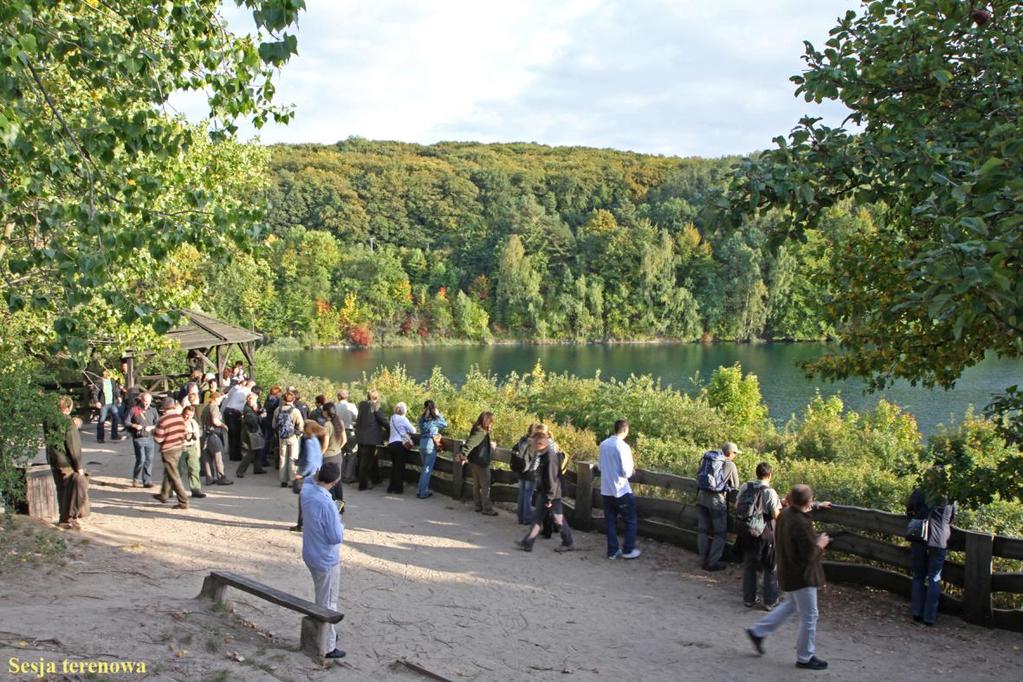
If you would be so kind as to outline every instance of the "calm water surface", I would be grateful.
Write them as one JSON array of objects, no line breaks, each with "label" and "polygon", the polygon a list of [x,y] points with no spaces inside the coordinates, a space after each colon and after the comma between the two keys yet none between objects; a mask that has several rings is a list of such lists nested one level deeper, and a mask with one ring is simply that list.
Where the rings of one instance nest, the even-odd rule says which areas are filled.
[{"label": "calm water surface", "polygon": [[791,414],[800,414],[818,389],[823,395],[840,394],[848,409],[860,410],[873,407],[881,396],[915,414],[925,436],[933,433],[937,425],[959,419],[970,404],[982,409],[992,394],[1023,380],[1023,362],[989,359],[967,371],[953,391],[916,389],[902,382],[881,394],[863,394],[863,383],[855,380],[831,383],[807,379],[798,364],[821,356],[828,347],[823,344],[683,344],[681,345],[427,347],[357,350],[318,350],[281,352],[282,356],[300,373],[325,377],[341,382],[356,380],[382,366],[404,365],[410,376],[423,381],[437,365],[458,384],[472,365],[478,365],[482,371],[504,376],[513,371],[521,373],[531,370],[539,359],[546,371],[592,377],[598,370],[604,378],[626,379],[631,374],[650,374],[687,393],[695,390],[691,378],[699,374],[705,381],[716,367],[741,363],[743,370],[759,376],[762,393],[775,422],[784,422]]}]

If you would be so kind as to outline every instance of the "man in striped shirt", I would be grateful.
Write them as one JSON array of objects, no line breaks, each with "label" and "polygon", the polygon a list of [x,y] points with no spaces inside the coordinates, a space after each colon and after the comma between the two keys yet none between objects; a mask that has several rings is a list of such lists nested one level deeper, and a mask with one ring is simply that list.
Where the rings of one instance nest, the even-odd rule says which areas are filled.
[{"label": "man in striped shirt", "polygon": [[164,475],[160,493],[152,496],[163,504],[169,500],[172,489],[178,500],[175,509],[188,509],[188,495],[180,479],[178,463],[183,450],[185,438],[185,426],[180,407],[171,397],[163,401],[163,413],[154,432],[154,440],[159,445],[164,469]]}]

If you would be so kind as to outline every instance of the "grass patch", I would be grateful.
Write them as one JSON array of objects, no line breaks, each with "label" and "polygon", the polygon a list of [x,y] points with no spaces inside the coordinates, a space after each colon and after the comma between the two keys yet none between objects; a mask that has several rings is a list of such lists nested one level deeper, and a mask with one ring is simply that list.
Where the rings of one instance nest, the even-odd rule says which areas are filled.
[{"label": "grass patch", "polygon": [[44,566],[65,566],[68,544],[60,530],[48,527],[35,520],[11,515],[0,515],[0,573],[12,573],[22,568]]}]

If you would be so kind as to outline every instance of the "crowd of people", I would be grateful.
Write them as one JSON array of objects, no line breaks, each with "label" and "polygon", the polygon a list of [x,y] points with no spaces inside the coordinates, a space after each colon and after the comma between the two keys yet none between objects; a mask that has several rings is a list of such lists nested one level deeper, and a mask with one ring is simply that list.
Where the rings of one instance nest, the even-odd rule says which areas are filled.
[{"label": "crowd of people", "polygon": [[[225,473],[225,458],[236,463],[235,479],[277,468],[279,484],[299,494],[297,523],[290,530],[303,533],[303,557],[312,576],[317,604],[336,610],[340,578],[340,547],[343,539],[344,483],[366,491],[381,483],[379,456],[384,451],[391,464],[387,493],[403,495],[408,461],[413,457],[421,467],[415,497],[429,499],[431,477],[448,423],[434,402],[427,399],[415,424],[405,403],[396,403],[390,416],[384,414],[377,391],[371,389],[360,403],[352,404],[348,390],[338,391],[335,402],[316,395],[312,409],[294,387],[273,386],[265,396],[239,363],[218,377],[195,371],[175,395],[162,398],[158,412],[150,392],[120,388],[112,372],[105,372],[92,393],[92,407],[98,410],[97,441],[104,442],[105,421],[111,421],[111,439],[119,439],[118,426],[129,432],[135,454],[131,485],[152,488],[152,461],[158,451],[163,465],[162,486],[152,497],[165,504],[176,497],[176,509],[189,509],[190,500],[206,497],[201,486],[232,485]],[[743,564],[742,601],[747,608],[759,607],[769,612],[746,631],[757,652],[764,653],[764,640],[793,614],[798,612],[797,667],[824,670],[828,664],[816,656],[817,589],[824,585],[823,554],[831,538],[815,531],[810,511],[831,508],[831,502],[816,502],[809,486],[796,484],[783,499],[771,486],[773,467],[764,461],[756,465],[756,479],[741,484],[735,458],[742,453],[735,443],[704,453],[697,470],[698,552],[703,570],[722,571],[730,517]],[[536,423],[511,448],[510,468],[518,476],[517,521],[528,529],[516,546],[529,553],[539,535],[561,535],[555,552],[572,552],[575,542],[562,503],[567,460],[546,424]],[[907,537],[912,540],[912,620],[933,626],[941,593],[941,574],[956,504],[928,493],[924,484],[909,498]],[[636,469],[626,420],[617,420],[611,435],[600,443],[598,469],[609,560],[638,558],[636,501],[630,483]],[[67,419],[59,438],[48,438],[47,452],[58,494],[61,526],[75,529],[88,510],[88,479],[82,463],[78,420],[70,417],[74,403],[63,395],[57,404]],[[475,512],[497,516],[491,497],[491,465],[495,460],[494,413],[481,412],[454,459],[469,469]],[[333,629],[321,647],[327,658],[343,658]],[[618,521],[624,525],[624,536],[619,540]]]}]

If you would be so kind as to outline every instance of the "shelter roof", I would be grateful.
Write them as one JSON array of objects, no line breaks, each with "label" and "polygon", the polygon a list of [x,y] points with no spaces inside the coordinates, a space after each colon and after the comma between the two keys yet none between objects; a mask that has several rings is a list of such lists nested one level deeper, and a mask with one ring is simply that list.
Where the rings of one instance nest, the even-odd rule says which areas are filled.
[{"label": "shelter roof", "polygon": [[263,336],[252,331],[232,325],[197,311],[187,310],[182,313],[188,318],[188,322],[167,332],[166,336],[178,342],[182,349],[187,350],[207,348],[238,343],[246,343],[261,340]]}]

